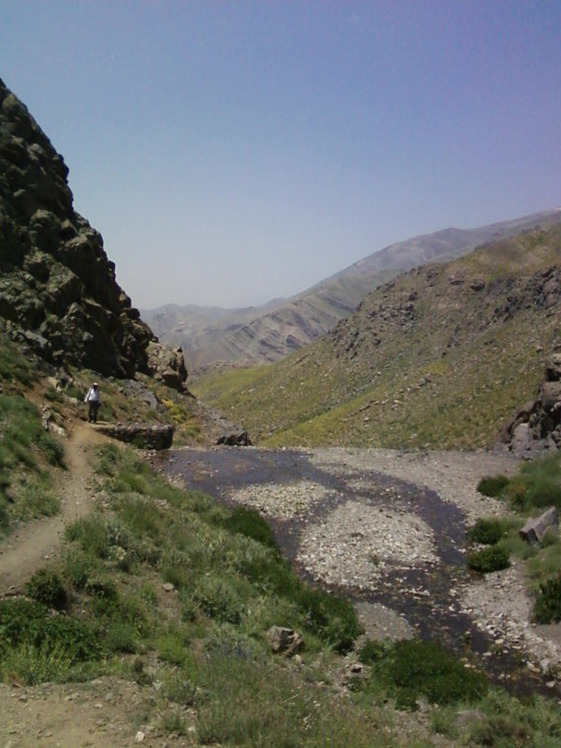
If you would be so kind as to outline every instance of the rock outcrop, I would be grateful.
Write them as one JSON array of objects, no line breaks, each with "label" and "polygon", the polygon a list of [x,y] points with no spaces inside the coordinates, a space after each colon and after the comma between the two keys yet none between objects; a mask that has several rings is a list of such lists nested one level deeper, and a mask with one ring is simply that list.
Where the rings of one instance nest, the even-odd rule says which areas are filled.
[{"label": "rock outcrop", "polygon": [[235,430],[229,431],[223,434],[218,438],[216,443],[217,445],[234,446],[253,446],[247,431],[236,429]]},{"label": "rock outcrop", "polygon": [[67,182],[68,168],[24,105],[0,82],[0,328],[44,359],[58,366],[69,364],[92,369],[106,376],[133,377],[136,371],[146,371],[148,366],[147,348],[154,336],[115,279],[115,264],[106,255],[101,235],[73,210],[73,197]]},{"label": "rock outcrop", "polygon": [[170,425],[150,425],[139,423],[130,423],[126,424],[107,424],[97,425],[95,429],[111,437],[124,442],[133,444],[141,448],[157,450],[167,449],[172,446],[174,431],[174,427]]},{"label": "rock outcrop", "polygon": [[523,457],[533,457],[547,451],[560,449],[561,445],[561,352],[554,352],[546,363],[545,370],[545,376],[536,399],[527,403],[516,411],[503,428],[500,437],[500,442],[517,455]]},{"label": "rock outcrop", "polygon": [[148,373],[153,377],[163,382],[168,386],[180,392],[184,391],[188,373],[185,365],[182,348],[177,346],[176,347],[165,345],[153,339],[149,344],[147,350],[147,361],[146,368]]}]

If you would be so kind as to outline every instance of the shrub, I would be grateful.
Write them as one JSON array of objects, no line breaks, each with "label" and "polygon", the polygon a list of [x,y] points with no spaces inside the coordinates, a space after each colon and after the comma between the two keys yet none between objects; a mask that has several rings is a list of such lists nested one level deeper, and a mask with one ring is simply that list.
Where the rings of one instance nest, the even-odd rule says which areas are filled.
[{"label": "shrub", "polygon": [[97,559],[76,548],[72,548],[64,554],[62,565],[63,573],[65,578],[75,590],[83,590],[91,579],[98,571],[100,563]]},{"label": "shrub", "polygon": [[468,529],[467,535],[470,540],[474,542],[486,545],[494,545],[505,535],[505,523],[496,518],[483,518],[476,521],[475,525]]},{"label": "shrub", "polygon": [[270,526],[257,510],[239,506],[233,509],[229,517],[222,522],[223,526],[228,530],[233,533],[241,534],[254,540],[266,546],[277,550],[278,548],[274,534]]},{"label": "shrub", "polygon": [[0,600],[0,660],[4,659],[9,651],[22,645],[28,646],[47,654],[52,651],[63,650],[71,663],[81,662],[96,659],[101,656],[102,652],[97,631],[90,625],[67,616],[52,615],[46,606],[35,601],[17,600]]},{"label": "shrub", "polygon": [[520,511],[524,511],[534,508],[542,508],[554,505],[561,509],[561,472],[560,465],[561,455],[558,452],[536,459],[523,465],[520,471],[520,475],[510,481],[506,491],[506,495],[510,502]]},{"label": "shrub", "polygon": [[350,651],[353,647],[354,641],[363,631],[358,619],[353,605],[349,600],[329,593],[321,589],[314,589],[302,584],[296,597],[298,605],[304,615],[307,626],[311,632],[338,652],[343,653]]},{"label": "shrub", "polygon": [[60,509],[60,498],[51,489],[51,482],[49,476],[29,475],[22,477],[17,486],[17,500],[13,509],[13,516],[24,521],[34,517],[45,516],[54,516]]},{"label": "shrub", "polygon": [[459,660],[442,647],[434,643],[411,640],[404,640],[385,645],[375,645],[366,650],[363,646],[362,654],[372,665],[371,683],[376,687],[383,686],[391,696],[395,698],[398,708],[416,709],[419,697],[424,696],[431,704],[446,705],[461,702],[470,702],[478,700],[486,693],[488,686],[486,678],[483,674],[473,670],[467,670]]},{"label": "shrub", "polygon": [[477,552],[471,553],[468,558],[468,566],[472,569],[484,573],[488,573],[505,569],[510,566],[508,555],[504,549],[495,545]]},{"label": "shrub", "polygon": [[203,578],[196,587],[193,596],[193,600],[203,613],[208,616],[222,622],[228,622],[234,624],[240,623],[243,611],[243,603],[236,591],[223,579],[212,576],[203,577]]},{"label": "shrub", "polygon": [[535,620],[539,623],[544,624],[561,621],[561,573],[558,576],[545,582],[540,584],[540,590],[534,606],[534,614]]},{"label": "shrub", "polygon": [[49,464],[57,467],[66,468],[64,459],[65,453],[63,444],[55,439],[49,433],[42,432],[37,442],[38,447],[45,455]]},{"label": "shrub", "polygon": [[26,593],[33,599],[50,607],[60,610],[65,606],[67,599],[67,595],[62,581],[57,572],[51,569],[41,569],[34,573],[31,579],[26,586]]},{"label": "shrub", "polygon": [[499,497],[509,483],[509,479],[503,475],[496,475],[494,476],[487,476],[482,478],[477,485],[477,491],[482,494],[489,497]]}]

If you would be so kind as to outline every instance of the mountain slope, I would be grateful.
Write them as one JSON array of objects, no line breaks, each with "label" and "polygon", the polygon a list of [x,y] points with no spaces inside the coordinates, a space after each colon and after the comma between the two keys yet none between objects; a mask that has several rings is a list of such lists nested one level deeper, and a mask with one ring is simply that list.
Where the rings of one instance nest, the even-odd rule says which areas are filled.
[{"label": "mountain slope", "polygon": [[73,197],[67,182],[68,168],[24,105],[0,82],[0,269],[0,321],[2,329],[26,344],[48,361],[57,365],[68,363],[89,367],[107,375],[132,376],[137,369],[146,367],[146,349],[153,335],[116,281],[114,264],[107,259],[101,235],[73,210]]},{"label": "mountain slope", "polygon": [[162,339],[182,346],[191,368],[197,369],[218,361],[234,362],[247,364],[278,360],[324,335],[356,308],[366,294],[402,272],[429,262],[446,261],[470,252],[482,243],[508,237],[540,226],[544,228],[561,220],[560,211],[549,211],[469,230],[447,229],[394,244],[367,257],[288,300],[276,300],[269,305],[243,310],[229,310],[198,307],[168,307],[142,312],[142,316]]},{"label": "mountain slope", "polygon": [[503,422],[514,409],[534,396],[541,377],[544,357],[561,337],[561,225],[546,231],[535,231],[490,244],[450,263],[431,264],[402,275],[368,295],[352,316],[338,324],[326,337],[297,354],[271,366],[199,380],[194,391],[250,430],[252,438],[271,444],[328,444],[397,447],[476,447],[493,445]]}]

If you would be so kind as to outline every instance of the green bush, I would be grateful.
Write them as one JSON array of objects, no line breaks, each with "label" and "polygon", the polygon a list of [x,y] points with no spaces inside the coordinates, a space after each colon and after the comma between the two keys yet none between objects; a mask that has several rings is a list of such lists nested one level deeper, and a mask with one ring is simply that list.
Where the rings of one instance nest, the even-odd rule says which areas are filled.
[{"label": "green bush", "polygon": [[102,653],[98,633],[92,626],[67,616],[52,615],[47,607],[39,602],[22,600],[0,600],[0,660],[4,659],[10,650],[21,645],[41,649],[45,653],[62,648],[72,663],[87,661],[99,658]]},{"label": "green bush", "polygon": [[510,564],[508,555],[504,549],[495,545],[476,552],[471,553],[468,558],[468,566],[472,569],[484,573],[488,573],[501,570],[508,568]]},{"label": "green bush", "polygon": [[233,509],[231,513],[222,523],[225,528],[233,533],[241,534],[271,548],[277,550],[278,548],[274,534],[270,526],[257,510],[241,506]]},{"label": "green bush", "polygon": [[59,610],[65,606],[67,601],[67,594],[61,578],[57,572],[51,569],[41,569],[34,573],[32,577],[26,586],[26,592],[31,598],[52,608]]},{"label": "green bush", "polygon": [[361,650],[361,659],[372,666],[370,685],[375,688],[383,688],[395,699],[398,708],[416,709],[418,698],[423,697],[433,704],[444,705],[477,701],[486,693],[488,686],[487,680],[483,673],[466,669],[460,661],[446,650],[437,644],[415,640],[403,640],[392,643],[380,644],[367,643]]},{"label": "green bush", "polygon": [[0,343],[0,380],[12,382],[18,382],[26,386],[30,386],[39,378],[40,373],[33,363],[26,358],[18,347],[2,333]]},{"label": "green bush", "polygon": [[49,464],[56,467],[66,468],[64,457],[65,457],[65,452],[63,444],[55,439],[49,433],[42,432],[36,444],[45,455]]},{"label": "green bush", "polygon": [[496,518],[483,518],[477,520],[474,526],[468,529],[467,535],[470,541],[486,545],[493,545],[499,542],[506,532],[504,522]]},{"label": "green bush", "polygon": [[70,548],[64,555],[62,563],[62,570],[64,577],[74,589],[79,591],[84,589],[88,583],[99,571],[100,562],[92,556],[88,555],[78,548]]},{"label": "green bush", "polygon": [[353,604],[349,600],[330,593],[324,590],[301,585],[295,597],[298,607],[304,615],[307,626],[312,633],[339,653],[349,652],[353,647],[355,639],[364,631],[358,620]]},{"label": "green bush", "polygon": [[239,624],[242,618],[244,605],[238,594],[226,580],[212,576],[205,576],[200,581],[193,593],[193,601],[205,615],[221,622],[226,622],[234,624]]},{"label": "green bush", "polygon": [[540,589],[534,607],[534,615],[535,619],[538,623],[545,624],[561,621],[561,573],[558,576],[545,582],[540,584]]},{"label": "green bush", "polygon": [[496,475],[494,476],[487,476],[482,478],[477,485],[477,491],[482,494],[489,497],[500,497],[504,490],[509,483],[509,478],[503,475]]}]

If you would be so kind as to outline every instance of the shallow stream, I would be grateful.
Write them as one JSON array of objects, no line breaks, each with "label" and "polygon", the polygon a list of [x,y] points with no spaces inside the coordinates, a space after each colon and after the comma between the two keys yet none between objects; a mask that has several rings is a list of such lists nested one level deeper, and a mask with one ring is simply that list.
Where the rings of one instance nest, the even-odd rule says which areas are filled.
[{"label": "shallow stream", "polygon": [[313,464],[306,452],[289,450],[271,450],[234,448],[179,449],[158,454],[154,459],[155,466],[186,488],[200,490],[231,506],[236,490],[272,484],[289,487],[299,481],[307,481],[327,489],[324,500],[313,504],[304,515],[283,520],[276,518],[269,520],[282,550],[302,576],[313,582],[318,582],[297,559],[303,533],[310,525],[319,524],[339,505],[349,501],[357,501],[364,505],[381,508],[388,507],[388,496],[399,503],[399,509],[415,515],[432,530],[438,561],[422,568],[400,564],[384,564],[384,574],[374,580],[371,587],[330,586],[358,602],[381,604],[403,617],[421,638],[442,643],[459,655],[467,655],[488,672],[492,680],[500,682],[514,692],[525,693],[541,692],[549,696],[560,694],[546,686],[544,679],[528,670],[524,663],[523,652],[503,646],[497,648],[492,637],[479,629],[472,618],[460,609],[457,590],[473,573],[466,567],[467,550],[464,515],[458,507],[442,500],[435,491],[372,470],[349,470],[349,475],[334,474]]}]

